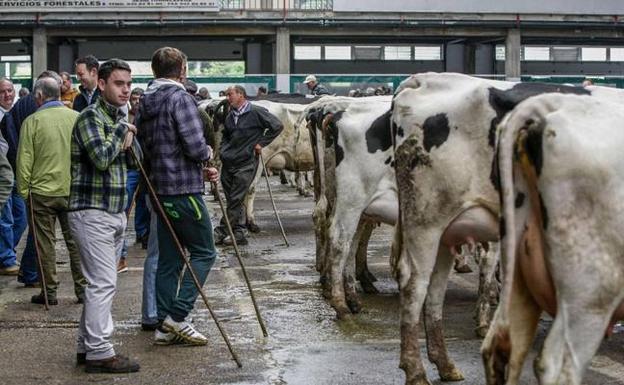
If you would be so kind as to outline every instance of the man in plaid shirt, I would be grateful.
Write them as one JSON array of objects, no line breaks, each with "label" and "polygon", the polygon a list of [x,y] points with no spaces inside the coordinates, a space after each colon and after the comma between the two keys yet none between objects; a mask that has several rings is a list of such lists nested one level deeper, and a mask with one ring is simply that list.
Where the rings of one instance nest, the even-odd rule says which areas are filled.
[{"label": "man in plaid shirt", "polygon": [[71,145],[71,190],[69,200],[69,220],[71,232],[80,250],[83,274],[89,283],[85,291],[84,306],[79,327],[77,346],[77,364],[86,364],[85,371],[95,373],[120,373],[135,372],[139,370],[139,364],[116,353],[110,340],[114,328],[111,313],[112,300],[115,293],[117,276],[117,259],[120,254],[126,223],[125,208],[129,198],[125,192],[127,168],[137,166],[127,149],[131,148],[141,158],[141,150],[134,138],[136,127],[122,121],[126,114],[123,110],[129,99],[131,87],[131,70],[127,63],[118,59],[112,59],[100,65],[98,85],[102,97],[83,111],[78,118],[73,129]]},{"label": "man in plaid shirt", "polygon": [[[147,164],[150,170],[150,176],[161,203],[181,243],[190,253],[190,262],[202,287],[216,258],[211,221],[202,196],[204,189],[204,164],[210,159],[212,151],[205,141],[202,121],[194,98],[186,92],[183,84],[186,77],[187,56],[179,50],[169,47],[162,47],[153,54],[151,65],[155,80],[151,82],[141,99],[136,123],[139,129],[139,140],[145,151]],[[182,270],[182,261],[170,234],[164,225],[159,219],[157,229],[159,252],[155,286],[158,318],[161,325],[155,332],[155,344],[167,345],[180,342],[195,345],[205,345],[208,339],[196,330],[186,319],[192,309],[199,294],[188,271],[184,274],[178,291],[179,274]],[[210,181],[218,181],[218,171],[214,168],[206,168],[205,173]]]}]

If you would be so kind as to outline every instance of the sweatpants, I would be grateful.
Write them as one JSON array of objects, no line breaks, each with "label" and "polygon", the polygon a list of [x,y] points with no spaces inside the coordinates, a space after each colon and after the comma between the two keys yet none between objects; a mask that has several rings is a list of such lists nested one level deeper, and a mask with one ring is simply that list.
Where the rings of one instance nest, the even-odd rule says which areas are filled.
[{"label": "sweatpants", "polygon": [[[188,194],[190,195],[159,196],[160,201],[167,216],[181,244],[189,252],[190,263],[202,288],[216,257],[216,252],[213,237],[213,231],[209,215],[201,194]],[[169,315],[177,322],[184,320],[193,308],[197,297],[199,293],[188,270],[184,274],[179,291],[177,291],[178,280],[184,264],[166,225],[159,217],[157,226],[159,255],[156,276],[156,289],[158,318],[161,322]]]},{"label": "sweatpants", "polygon": [[[230,222],[234,230],[242,231],[245,227],[246,223],[246,209],[244,205],[244,199],[256,173],[258,162],[256,161],[243,166],[233,167],[229,167],[224,163],[221,171],[221,181],[226,199],[227,203],[227,207],[226,211]],[[225,220],[221,219],[221,226],[225,227]]]},{"label": "sweatpants", "polygon": [[86,360],[99,360],[109,358],[115,355],[111,339],[114,327],[112,318],[111,309],[117,281],[117,264],[123,243],[123,237],[126,224],[126,218],[125,213],[111,213],[101,210],[91,209],[68,212],[70,229],[81,255],[81,265],[84,277],[89,281],[85,291],[85,300],[78,331],[77,348],[77,353],[86,353]]}]

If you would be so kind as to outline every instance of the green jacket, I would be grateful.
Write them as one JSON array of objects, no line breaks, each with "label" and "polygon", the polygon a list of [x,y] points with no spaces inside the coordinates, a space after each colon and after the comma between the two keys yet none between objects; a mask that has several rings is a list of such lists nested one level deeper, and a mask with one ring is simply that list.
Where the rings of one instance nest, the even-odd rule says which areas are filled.
[{"label": "green jacket", "polygon": [[16,177],[18,193],[27,200],[29,190],[36,194],[51,197],[60,197],[69,196],[71,178],[70,171],[71,167],[70,150],[72,130],[79,114],[75,111],[63,106],[62,102],[56,101],[46,103],[33,114],[28,117],[21,126],[16,165]]}]

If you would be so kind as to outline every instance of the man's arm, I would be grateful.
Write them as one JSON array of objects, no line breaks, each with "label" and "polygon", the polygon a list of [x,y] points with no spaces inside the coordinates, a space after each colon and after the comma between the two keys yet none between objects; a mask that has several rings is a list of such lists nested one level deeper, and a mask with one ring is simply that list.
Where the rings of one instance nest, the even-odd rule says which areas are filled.
[{"label": "man's arm", "polygon": [[27,118],[21,129],[18,147],[16,165],[16,181],[19,194],[25,199],[27,199],[31,182],[33,163],[34,165],[34,158],[33,129],[34,131],[33,120]]},{"label": "man's arm", "polygon": [[7,158],[4,153],[0,152],[0,210],[4,207],[11,194],[12,189],[14,180],[13,172]]},{"label": "man's arm", "polygon": [[264,133],[263,137],[259,140],[258,144],[263,147],[265,147],[271,143],[282,131],[284,127],[280,120],[274,115],[262,108],[257,109],[259,119],[261,122]]},{"label": "man's arm", "polygon": [[199,114],[199,110],[189,94],[179,96],[174,107],[174,117],[179,138],[185,155],[191,159],[200,162],[209,160],[211,155],[210,149],[206,144],[203,133],[204,126]]},{"label": "man's arm", "polygon": [[122,149],[123,142],[128,129],[125,124],[119,123],[114,126],[111,134],[107,137],[104,130],[105,123],[97,115],[93,110],[86,110],[77,120],[75,129],[79,145],[83,148],[92,164],[99,170],[104,171],[110,166],[119,154]]}]

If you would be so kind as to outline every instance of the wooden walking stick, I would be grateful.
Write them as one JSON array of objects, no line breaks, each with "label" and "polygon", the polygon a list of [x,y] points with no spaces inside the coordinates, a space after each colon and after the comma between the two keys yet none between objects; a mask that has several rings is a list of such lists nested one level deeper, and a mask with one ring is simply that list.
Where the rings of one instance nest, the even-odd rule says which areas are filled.
[{"label": "wooden walking stick", "polygon": [[204,292],[185,252],[173,228],[169,219],[164,211],[155,191],[151,183],[148,178],[146,173],[133,148],[129,147],[128,149],[139,169],[149,193],[158,214],[168,230],[178,250],[179,254],[190,274],[197,289],[227,346],[230,353],[239,368],[243,366],[234,350],[225,331],[218,320]]},{"label": "wooden walking stick", "polygon": [[33,240],[35,252],[39,273],[42,290],[44,298],[44,306],[45,310],[49,310],[49,304],[47,290],[47,286],[44,274],[42,262],[37,239],[35,228],[35,218],[34,214],[32,193],[29,187],[28,199],[29,213],[29,222],[30,230],[32,233]]},{"label": "wooden walking stick", "polygon": [[273,196],[271,187],[265,162],[261,152],[260,151],[259,156],[260,161],[262,164],[263,170],[270,198],[276,218],[281,231],[281,233],[287,247],[289,247],[289,243],[286,236],[281,220],[279,216]]},{"label": "wooden walking stick", "polygon": [[248,288],[256,315],[258,321],[264,337],[268,337],[268,333],[265,326],[264,322],[256,302],[255,296],[249,279],[244,265],[242,260],[240,251],[237,244],[231,224],[227,215],[223,200],[219,193],[218,187],[216,182],[211,182],[212,187],[214,192],[216,190],[216,196],[218,200],[226,225],[230,237],[231,237],[235,251],[236,256],[240,265],[243,276]]}]

